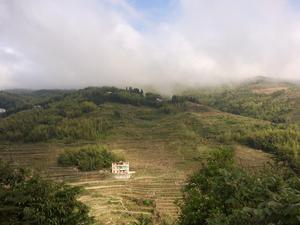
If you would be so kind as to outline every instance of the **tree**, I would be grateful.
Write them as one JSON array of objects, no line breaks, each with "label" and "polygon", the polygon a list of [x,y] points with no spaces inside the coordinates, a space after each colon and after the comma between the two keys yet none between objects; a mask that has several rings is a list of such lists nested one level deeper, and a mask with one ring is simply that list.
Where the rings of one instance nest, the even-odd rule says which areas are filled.
[{"label": "tree", "polygon": [[87,147],[75,149],[69,149],[60,155],[58,159],[58,163],[63,166],[74,166],[78,168],[79,170],[84,171],[89,171],[102,169],[106,169],[111,167],[111,163],[113,162],[122,160],[122,158],[107,150],[105,147],[101,146],[87,146]]},{"label": "tree", "polygon": [[286,171],[270,171],[266,170],[259,174],[251,175],[242,170],[234,165],[232,150],[224,149],[214,154],[203,169],[190,178],[189,182],[184,189],[184,199],[181,205],[181,213],[179,221],[181,225],[241,225],[239,224],[248,225],[293,225],[300,224],[300,179],[296,176]]},{"label": "tree", "polygon": [[93,223],[93,218],[88,215],[89,212],[88,207],[81,202],[77,200],[77,198],[81,191],[78,187],[72,187],[61,183],[45,180],[29,171],[21,168],[12,168],[6,163],[0,161],[0,224],[3,225],[56,225],[88,225]]},{"label": "tree", "polygon": [[96,110],[97,109],[97,105],[92,102],[86,101],[85,101],[81,103],[81,111],[84,113],[88,113]]}]

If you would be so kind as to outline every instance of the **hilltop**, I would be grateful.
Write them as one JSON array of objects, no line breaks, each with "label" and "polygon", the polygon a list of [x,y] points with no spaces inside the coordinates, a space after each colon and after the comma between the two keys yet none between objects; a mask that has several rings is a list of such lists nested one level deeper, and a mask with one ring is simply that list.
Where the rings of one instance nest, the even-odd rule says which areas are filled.
[{"label": "hilltop", "polygon": [[222,111],[269,121],[277,123],[296,123],[300,124],[300,86],[286,81],[272,79],[265,77],[257,77],[257,78],[246,81],[240,84],[229,86],[220,86],[216,88],[204,89],[198,89],[188,90],[184,92],[184,95],[190,95],[195,97],[200,103],[213,107]]}]

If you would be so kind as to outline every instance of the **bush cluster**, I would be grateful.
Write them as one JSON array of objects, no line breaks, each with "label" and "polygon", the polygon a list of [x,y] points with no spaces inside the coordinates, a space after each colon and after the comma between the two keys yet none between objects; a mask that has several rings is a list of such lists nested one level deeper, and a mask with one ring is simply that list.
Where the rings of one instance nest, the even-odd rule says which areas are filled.
[{"label": "bush cluster", "polygon": [[81,190],[77,187],[72,187],[61,183],[45,180],[29,171],[19,168],[13,168],[7,164],[0,161],[0,224],[3,225],[56,225],[86,225],[93,224],[94,220],[89,215],[89,210],[87,206],[81,202],[77,200]]},{"label": "bush cluster", "polygon": [[100,146],[89,146],[85,147],[76,149],[71,149],[67,150],[59,156],[58,161],[59,165],[66,166],[74,166],[78,168],[79,170],[84,171],[89,171],[110,168],[112,162],[119,161],[122,159],[105,148],[106,147]]}]

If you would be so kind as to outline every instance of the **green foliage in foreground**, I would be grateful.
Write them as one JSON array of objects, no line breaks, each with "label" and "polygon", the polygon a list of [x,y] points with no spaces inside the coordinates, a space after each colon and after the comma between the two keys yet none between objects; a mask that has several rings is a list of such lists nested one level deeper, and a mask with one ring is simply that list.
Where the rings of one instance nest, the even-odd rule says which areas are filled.
[{"label": "green foliage in foreground", "polygon": [[89,217],[88,213],[89,211],[86,205],[77,200],[80,190],[78,187],[73,187],[60,183],[55,183],[51,181],[47,181],[23,169],[19,168],[15,169],[0,161],[0,224],[3,225],[59,225],[87,225],[93,223],[93,218]]},{"label": "green foliage in foreground", "polygon": [[191,177],[188,183],[184,189],[184,200],[181,206],[181,215],[179,220],[181,225],[242,225],[293,225],[300,224],[300,178],[285,171],[267,171],[254,175],[249,174],[234,165],[233,160],[233,152],[229,149],[224,149],[214,154],[203,169]]},{"label": "green foliage in foreground", "polygon": [[67,150],[59,156],[58,161],[59,164],[63,166],[74,166],[78,168],[79,170],[84,171],[89,171],[110,168],[112,162],[121,160],[120,158],[102,146],[90,146],[86,147],[77,149],[71,149]]}]

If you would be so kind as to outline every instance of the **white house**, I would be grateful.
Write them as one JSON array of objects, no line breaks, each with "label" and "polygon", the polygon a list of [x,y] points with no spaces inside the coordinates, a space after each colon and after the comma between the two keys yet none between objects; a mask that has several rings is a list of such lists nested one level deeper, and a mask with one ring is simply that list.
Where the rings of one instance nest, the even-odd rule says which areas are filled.
[{"label": "white house", "polygon": [[44,108],[40,105],[35,105],[34,104],[33,109],[42,109]]},{"label": "white house", "polygon": [[116,178],[130,178],[129,163],[130,162],[128,162],[118,161],[120,162],[116,162],[112,163],[112,174],[114,174]]},{"label": "white house", "polygon": [[6,109],[2,108],[0,108],[0,114],[6,113]]}]

